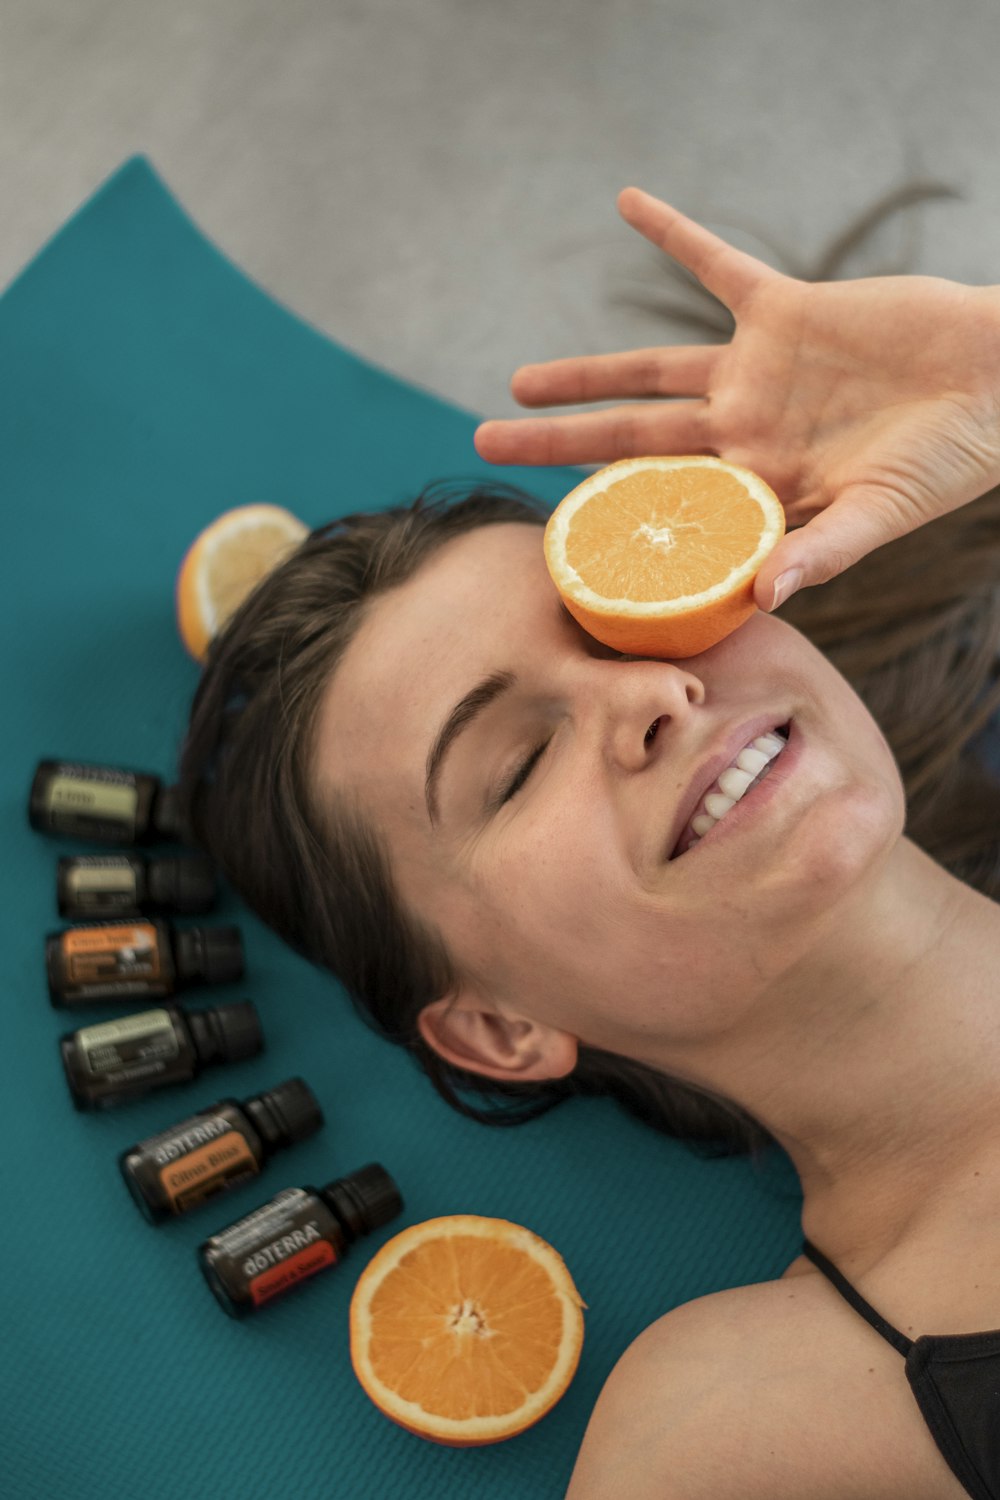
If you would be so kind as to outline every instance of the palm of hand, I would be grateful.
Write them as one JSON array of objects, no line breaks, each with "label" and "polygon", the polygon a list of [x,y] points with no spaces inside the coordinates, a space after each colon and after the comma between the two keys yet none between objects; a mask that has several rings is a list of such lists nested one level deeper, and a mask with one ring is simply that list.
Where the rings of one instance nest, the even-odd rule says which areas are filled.
[{"label": "palm of hand", "polygon": [[[865,490],[871,505],[879,495],[887,540],[972,498],[994,483],[1000,467],[1000,415],[995,390],[1000,359],[1000,339],[993,359],[968,339],[969,322],[978,318],[976,290],[931,277],[896,277],[815,285],[777,276],[761,285],[742,310],[735,335],[710,377],[703,417],[705,446],[762,474],[783,499],[789,524],[798,525],[852,491]],[[963,371],[963,389],[956,387],[955,371]]]}]

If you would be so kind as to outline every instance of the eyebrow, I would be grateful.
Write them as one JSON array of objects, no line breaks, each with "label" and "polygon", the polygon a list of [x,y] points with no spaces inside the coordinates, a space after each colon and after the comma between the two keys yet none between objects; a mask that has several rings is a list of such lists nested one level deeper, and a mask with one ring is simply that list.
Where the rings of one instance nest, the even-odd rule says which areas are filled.
[{"label": "eyebrow", "polygon": [[480,681],[453,706],[437,735],[427,758],[425,778],[425,801],[431,823],[436,823],[438,819],[437,786],[444,759],[449,749],[463,730],[470,726],[487,708],[516,685],[516,675],[509,671],[498,671]]}]

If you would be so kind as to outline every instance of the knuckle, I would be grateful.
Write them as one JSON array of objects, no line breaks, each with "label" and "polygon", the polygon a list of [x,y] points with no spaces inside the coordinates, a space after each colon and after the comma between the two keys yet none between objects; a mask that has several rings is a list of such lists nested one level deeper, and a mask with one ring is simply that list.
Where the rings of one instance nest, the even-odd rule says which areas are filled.
[{"label": "knuckle", "polygon": [[634,407],[623,407],[616,410],[613,434],[613,446],[617,457],[630,457],[639,453],[636,445],[639,437],[638,414]]},{"label": "knuckle", "polygon": [[661,361],[657,355],[651,353],[642,359],[636,368],[636,393],[646,396],[660,397],[671,394],[668,381]]},{"label": "knuckle", "polygon": [[810,570],[813,574],[813,582],[824,582],[837,576],[848,569],[858,558],[858,553],[843,546],[834,545],[825,547],[817,566]]}]

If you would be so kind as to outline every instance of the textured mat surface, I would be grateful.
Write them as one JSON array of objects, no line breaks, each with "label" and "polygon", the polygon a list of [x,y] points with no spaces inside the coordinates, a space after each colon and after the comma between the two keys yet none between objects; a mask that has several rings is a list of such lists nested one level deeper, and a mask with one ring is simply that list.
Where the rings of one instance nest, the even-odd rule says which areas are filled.
[{"label": "textured mat surface", "polygon": [[[198,232],[145,161],[130,160],[47,246],[0,300],[0,464],[3,498],[4,725],[0,809],[6,971],[1,984],[0,1137],[8,1218],[3,1248],[6,1294],[0,1307],[0,1489],[12,1500],[171,1500],[197,1494],[229,1500],[560,1497],[592,1406],[614,1362],[643,1327],[677,1303],[710,1290],[777,1275],[797,1248],[798,1190],[785,1160],[701,1162],[604,1101],[574,1101],[526,1127],[497,1131],[454,1116],[405,1057],[367,1032],[333,982],[304,964],[227,895],[219,916],[242,924],[249,963],[244,983],[191,995],[192,1004],[253,997],[269,1039],[265,1055],[103,1116],[73,1111],[57,1059],[56,1038],[70,1027],[111,1018],[121,1007],[62,1014],[48,1006],[42,936],[55,927],[55,859],[75,847],[30,832],[24,813],[33,767],[42,755],[86,759],[170,773],[197,673],[175,639],[171,593],[178,563],[193,535],[223,508],[259,499],[286,505],[313,526],[347,510],[404,501],[432,478],[486,473],[471,447],[474,418],[375,369],[314,331],[253,285]],[[565,1398],[538,1426],[508,1443],[465,1452],[432,1445],[389,1424],[357,1386],[347,1355],[347,1308],[358,1273],[381,1244],[405,1225],[452,1211],[495,1215],[524,1223],[557,1246],[589,1307],[581,1366]],[[398,1180],[407,1206],[397,1221],[354,1245],[340,1267],[240,1325],[224,1317],[195,1267],[195,1246],[284,1186],[325,1181],[375,1159]],[[313,1086],[328,1118],[321,1134],[274,1159],[262,1178],[179,1222],[155,1230],[141,1219],[119,1179],[115,1157],[124,1147],[224,1095],[243,1096],[300,1071]],[[568,471],[502,471],[554,502],[574,479]]]}]

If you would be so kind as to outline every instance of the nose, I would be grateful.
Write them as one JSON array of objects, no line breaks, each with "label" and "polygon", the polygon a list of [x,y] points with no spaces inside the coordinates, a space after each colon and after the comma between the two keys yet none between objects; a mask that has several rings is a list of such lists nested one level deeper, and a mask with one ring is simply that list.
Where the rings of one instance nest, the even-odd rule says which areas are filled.
[{"label": "nose", "polygon": [[671,734],[690,714],[693,707],[703,704],[707,693],[704,684],[696,673],[674,662],[639,658],[623,658],[618,660],[600,662],[595,695],[599,703],[600,730],[605,757],[610,764],[631,772],[641,770],[660,754]]}]

